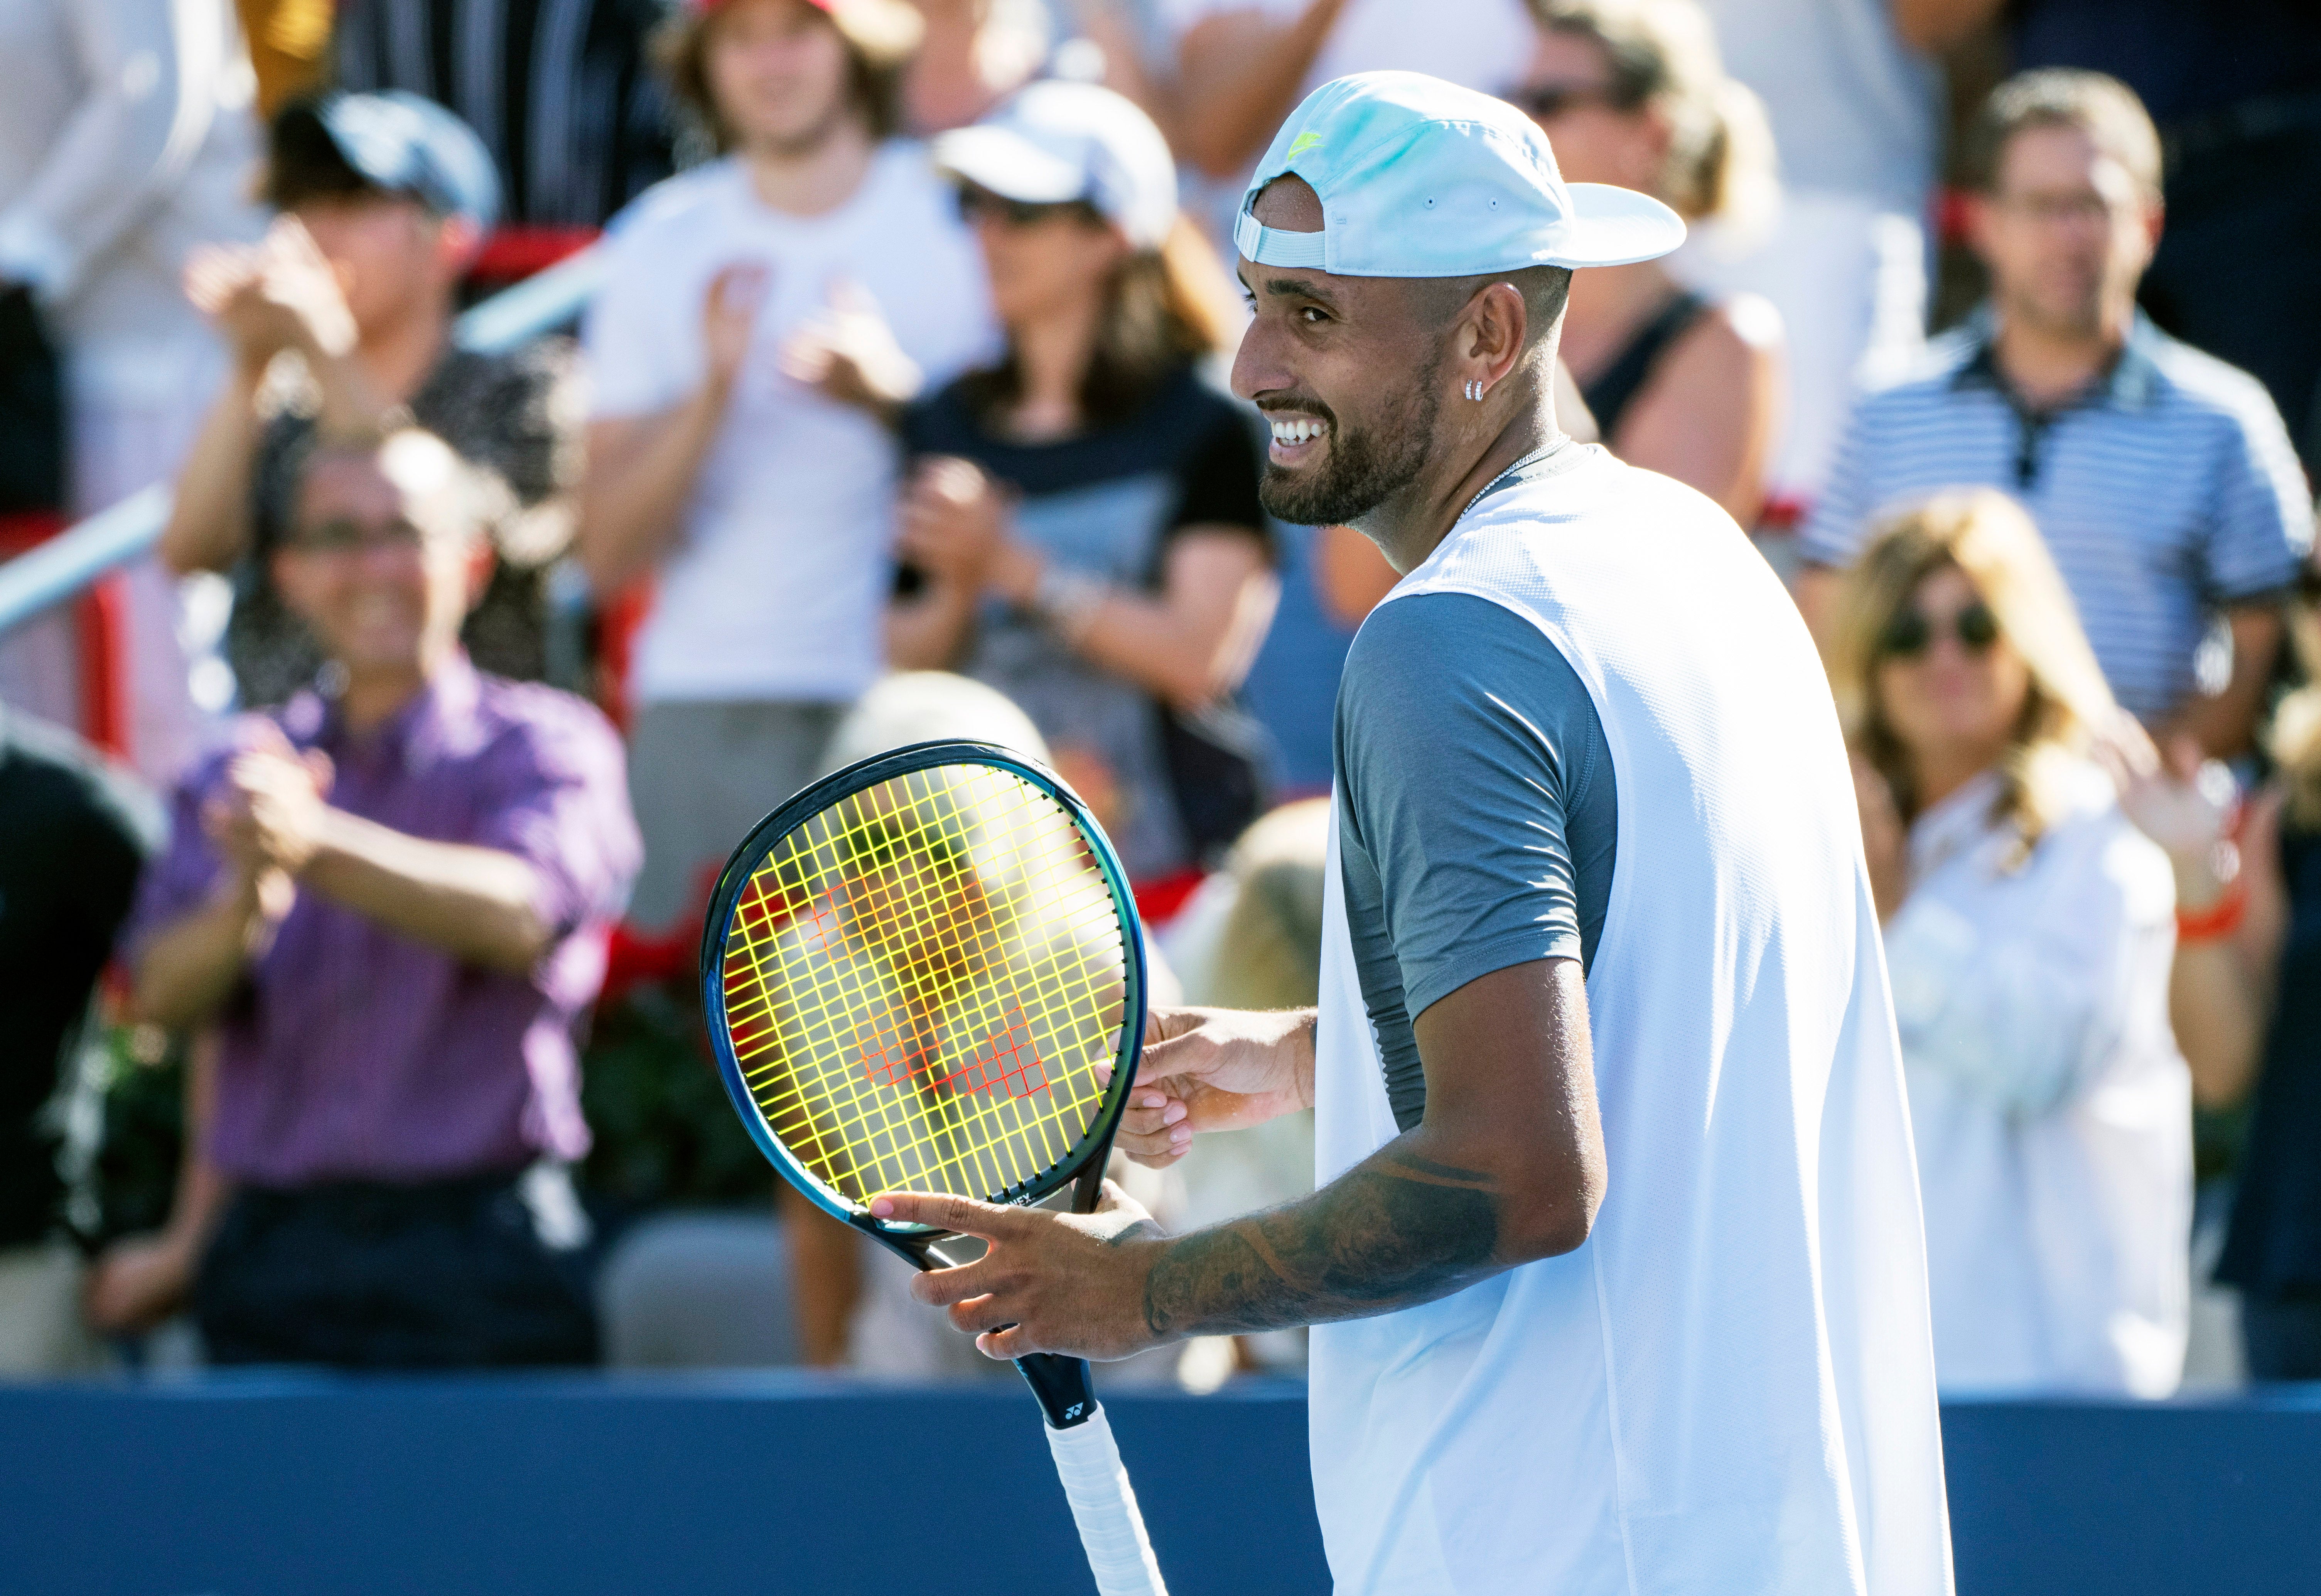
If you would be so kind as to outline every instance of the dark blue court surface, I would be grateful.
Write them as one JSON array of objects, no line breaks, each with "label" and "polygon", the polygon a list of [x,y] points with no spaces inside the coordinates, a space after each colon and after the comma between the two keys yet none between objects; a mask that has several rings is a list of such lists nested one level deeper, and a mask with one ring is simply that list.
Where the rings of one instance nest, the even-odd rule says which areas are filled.
[{"label": "dark blue court surface", "polygon": [[[773,1375],[728,1378],[354,1381],[267,1375],[170,1386],[0,1388],[0,1591],[58,1596],[640,1596],[643,1593],[1008,1596],[1086,1591],[1089,1582],[1028,1396],[1006,1388],[922,1393]],[[2321,1391],[2221,1405],[1957,1405],[1944,1415],[1961,1596],[2262,1595],[2321,1592]],[[1115,1395],[1108,1405],[1174,1593],[1294,1595],[1328,1589],[1306,1480],[1302,1389],[1263,1385],[1210,1399]]]}]

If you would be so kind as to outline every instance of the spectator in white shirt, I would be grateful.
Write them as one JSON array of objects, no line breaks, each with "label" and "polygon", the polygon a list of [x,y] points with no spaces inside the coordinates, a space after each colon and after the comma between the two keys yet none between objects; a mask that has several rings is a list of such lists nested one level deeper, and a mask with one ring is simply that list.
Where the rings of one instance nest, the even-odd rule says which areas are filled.
[{"label": "spectator in white shirt", "polygon": [[[7,63],[7,93],[0,97],[0,293],[29,289],[65,356],[71,513],[87,515],[174,472],[227,365],[223,348],[177,288],[184,259],[198,243],[253,239],[265,224],[246,187],[258,143],[251,109],[255,83],[229,0],[0,0],[0,58]],[[156,561],[132,566],[124,583],[131,757],[149,777],[169,779],[196,746],[196,722],[178,642],[177,591]],[[79,689],[70,610],[61,609],[0,642],[0,698],[48,719],[77,722]]]},{"label": "spectator in white shirt", "polygon": [[658,587],[635,655],[632,781],[647,855],[631,917],[644,927],[666,926],[695,906],[705,877],[766,809],[805,782],[845,708],[878,674],[896,504],[897,447],[875,412],[953,376],[993,346],[983,271],[952,196],[920,147],[899,141],[901,76],[921,35],[918,14],[897,0],[696,0],[665,41],[678,93],[711,126],[725,158],[675,178],[647,195],[616,229],[608,276],[584,332],[596,395],[578,550],[597,592],[608,596],[650,574]]},{"label": "spectator in white shirt", "polygon": [[2191,1172],[2189,1076],[2169,1026],[2175,898],[2168,858],[2121,813],[2111,779],[2087,756],[2091,735],[2120,720],[2061,580],[2027,515],[1987,488],[1943,494],[1884,524],[1844,580],[1830,642],[1833,686],[1855,752],[1864,842],[1880,914],[1905,1062],[1925,1210],[1937,1375],[1946,1393],[2060,1391],[2160,1397],[2178,1386],[2186,1349]]}]

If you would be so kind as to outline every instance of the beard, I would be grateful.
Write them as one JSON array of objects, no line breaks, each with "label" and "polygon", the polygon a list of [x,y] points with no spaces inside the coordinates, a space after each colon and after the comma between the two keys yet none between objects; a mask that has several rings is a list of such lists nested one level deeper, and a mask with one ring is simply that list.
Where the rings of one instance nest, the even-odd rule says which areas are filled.
[{"label": "beard", "polygon": [[1292,473],[1266,461],[1258,495],[1266,512],[1294,525],[1353,524],[1417,479],[1430,457],[1440,407],[1438,360],[1424,372],[1398,406],[1368,418],[1360,425],[1346,425],[1334,411],[1316,401],[1301,401],[1297,408],[1319,415],[1327,424],[1325,458],[1319,465]]}]

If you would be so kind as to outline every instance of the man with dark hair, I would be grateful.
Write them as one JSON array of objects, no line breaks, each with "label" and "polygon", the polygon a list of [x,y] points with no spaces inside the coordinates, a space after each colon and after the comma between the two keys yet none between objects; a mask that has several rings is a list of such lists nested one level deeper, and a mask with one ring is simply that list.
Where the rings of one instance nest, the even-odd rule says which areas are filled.
[{"label": "man with dark hair", "polygon": [[311,680],[322,655],[272,586],[269,557],[289,530],[299,459],[317,441],[369,441],[402,418],[415,420],[503,478],[528,511],[497,530],[501,563],[465,634],[478,663],[498,674],[533,679],[547,674],[544,571],[569,538],[559,497],[578,471],[570,346],[542,342],[503,356],[459,350],[450,341],[458,286],[499,210],[499,187],[488,154],[471,131],[438,105],[398,93],[331,96],[287,106],[271,126],[262,191],[281,217],[259,247],[204,251],[188,265],[187,290],[232,342],[237,366],[182,474],[161,552],[177,569],[232,571],[239,589],[226,643],[244,706],[279,704]]},{"label": "man with dark hair", "polygon": [[988,1237],[985,1258],[912,1282],[993,1358],[1046,1350],[1114,1359],[1179,1337],[1310,1325],[1314,1493],[1338,1592],[1849,1592],[1943,1596],[1951,1582],[1923,1244],[1898,1049],[1845,752],[1814,646],[1770,569],[1713,501],[1560,433],[1551,396],[1564,272],[1665,255],[1684,227],[1647,196],[1561,180],[1543,133],[1513,107],[1413,73],[1343,78],[1308,96],[1258,166],[1234,233],[1256,317],[1240,346],[1233,384],[1271,423],[1264,503],[1284,519],[1352,523],[1405,575],[1354,641],[1341,690],[1318,1010],[1156,1012],[1120,1145],[1165,1165],[1197,1135],[1314,1107],[1318,1189],[1309,1198],[1171,1239],[1121,1196],[1087,1218],[918,1194],[880,1195],[870,1213]]},{"label": "man with dark hair", "polygon": [[136,1016],[170,1027],[216,1026],[215,1075],[188,1140],[231,1194],[211,1237],[206,1215],[174,1215],[159,1267],[150,1249],[122,1248],[140,1289],[94,1292],[124,1318],[150,1318],[187,1284],[212,1361],[401,1366],[591,1362],[596,1339],[582,1262],[588,1228],[564,1172],[587,1151],[573,1029],[604,975],[606,937],[637,863],[617,736],[594,708],[563,692],[480,674],[459,645],[460,624],[489,575],[494,485],[432,434],[405,429],[366,446],[323,445],[299,477],[293,528],[270,556],[278,590],[327,652],[328,688],[237,724],[227,747],[191,772],[174,800],[170,845],[142,884],[129,943]]},{"label": "man with dark hair", "polygon": [[912,397],[923,377],[947,382],[993,342],[980,260],[924,149],[896,139],[898,76],[918,38],[918,16],[904,0],[694,0],[665,41],[678,92],[715,131],[725,158],[677,177],[641,201],[613,242],[607,278],[585,326],[594,405],[578,551],[599,594],[614,595],[650,573],[658,585],[635,655],[633,781],[648,850],[633,918],[661,927],[696,907],[705,879],[775,796],[801,787],[846,705],[878,673],[898,468],[895,441],[870,412]]},{"label": "man with dark hair", "polygon": [[2136,310],[2135,293],[2162,230],[2160,139],[2134,96],[2114,79],[2087,71],[2049,69],[2019,75],[1994,90],[1967,134],[1971,237],[1991,274],[1989,304],[1933,347],[1915,374],[1858,401],[1828,487],[1802,537],[1798,601],[1816,627],[1839,576],[1882,510],[1952,486],[1992,486],[2015,495],[2033,514],[2077,605],[2090,643],[2119,702],[2161,737],[2189,734],[2211,755],[2231,758],[2249,748],[2282,635],[2281,603],[2312,543],[2312,504],[2279,413],[2256,380],[2162,333]]}]

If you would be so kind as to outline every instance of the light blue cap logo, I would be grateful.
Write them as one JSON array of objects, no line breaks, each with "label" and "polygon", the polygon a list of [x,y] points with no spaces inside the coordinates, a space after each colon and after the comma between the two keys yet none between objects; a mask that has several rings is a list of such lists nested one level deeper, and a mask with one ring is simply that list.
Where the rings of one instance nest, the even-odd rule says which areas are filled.
[{"label": "light blue cap logo", "polygon": [[[1314,90],[1285,123],[1253,174],[1233,233],[1240,254],[1257,263],[1370,277],[1456,278],[1546,265],[1577,268],[1624,264],[1663,256],[1684,241],[1685,224],[1670,207],[1646,195],[1611,186],[1563,183],[1545,135],[1524,113],[1497,99],[1421,74],[1385,70],[1338,78]],[[1320,233],[1287,232],[1261,225],[1252,209],[1268,182],[1291,173],[1313,187],[1323,206],[1325,225]]]}]

